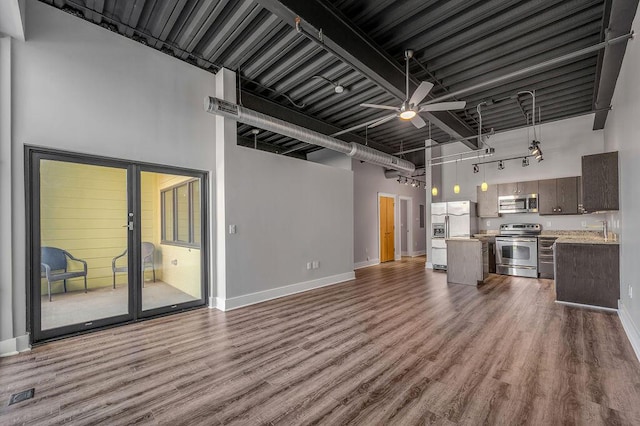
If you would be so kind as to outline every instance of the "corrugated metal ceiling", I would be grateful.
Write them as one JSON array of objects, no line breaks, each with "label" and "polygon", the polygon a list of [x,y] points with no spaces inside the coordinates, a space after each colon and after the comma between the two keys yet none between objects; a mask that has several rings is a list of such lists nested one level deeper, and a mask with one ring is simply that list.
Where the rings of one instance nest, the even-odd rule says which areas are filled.
[{"label": "corrugated metal ceiling", "polygon": [[[348,128],[387,113],[358,106],[362,102],[398,105],[397,99],[316,43],[296,32],[292,22],[285,22],[252,0],[42,0],[212,72],[223,66],[241,73],[243,91],[261,96],[341,128]],[[415,60],[411,62],[411,76],[435,83],[432,93],[437,97],[600,42],[603,38],[607,5],[605,0],[550,0],[528,1],[506,0],[324,0],[403,67],[405,49],[410,48],[416,52]],[[526,114],[531,114],[531,97],[512,97],[518,90],[536,90],[543,120],[555,120],[593,111],[595,83],[598,66],[598,53],[592,53],[568,63],[498,86],[465,95],[466,109],[455,114],[477,133],[476,105],[482,101],[490,104],[483,108],[483,128],[501,131],[526,125]],[[422,146],[429,133],[427,128],[416,129],[409,123],[394,120],[374,128],[353,132],[390,152]],[[261,132],[257,137],[272,150],[282,152],[300,143],[270,132]],[[312,76],[323,76],[346,87],[346,93],[337,94],[330,83]],[[441,143],[451,138],[444,131],[433,127],[432,137]],[[250,127],[238,125],[239,136],[253,140]],[[415,153],[409,159],[419,164],[424,162],[423,153]],[[318,148],[308,146],[298,152],[303,154]]]}]

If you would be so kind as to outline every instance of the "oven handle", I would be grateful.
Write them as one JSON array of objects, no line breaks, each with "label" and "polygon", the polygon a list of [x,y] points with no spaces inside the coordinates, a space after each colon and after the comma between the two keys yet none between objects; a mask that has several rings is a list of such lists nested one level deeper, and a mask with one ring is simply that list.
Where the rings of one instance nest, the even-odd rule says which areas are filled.
[{"label": "oven handle", "polygon": [[497,237],[496,240],[497,241],[509,243],[514,242],[537,242],[537,238],[504,238]]}]

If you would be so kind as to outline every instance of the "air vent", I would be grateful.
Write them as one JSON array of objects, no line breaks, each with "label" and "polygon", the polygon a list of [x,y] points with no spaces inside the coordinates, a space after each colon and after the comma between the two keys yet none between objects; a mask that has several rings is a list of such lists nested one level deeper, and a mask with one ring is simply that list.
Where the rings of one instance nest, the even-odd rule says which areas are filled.
[{"label": "air vent", "polygon": [[13,405],[32,398],[34,397],[35,390],[36,389],[32,388],[27,390],[11,395],[8,406],[9,405]]},{"label": "air vent", "polygon": [[218,99],[218,109],[222,112],[224,112],[238,116],[238,108],[236,104],[228,102],[221,100]]}]

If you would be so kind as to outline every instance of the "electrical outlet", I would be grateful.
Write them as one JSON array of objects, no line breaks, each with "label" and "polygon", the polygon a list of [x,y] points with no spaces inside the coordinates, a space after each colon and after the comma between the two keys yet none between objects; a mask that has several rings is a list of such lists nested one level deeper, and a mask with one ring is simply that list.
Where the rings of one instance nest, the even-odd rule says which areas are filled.
[{"label": "electrical outlet", "polygon": [[236,234],[236,229],[237,231],[236,225],[229,225],[229,234]]},{"label": "electrical outlet", "polygon": [[487,227],[491,226],[491,221],[489,220],[486,221],[486,225]]},{"label": "electrical outlet", "polygon": [[587,221],[581,221],[581,226],[584,228],[588,227],[587,226]]},{"label": "electrical outlet", "polygon": [[629,298],[631,299],[633,296],[633,289],[632,285],[630,285],[628,286],[628,290]]},{"label": "electrical outlet", "polygon": [[311,270],[312,268],[312,264],[311,262],[307,262],[306,264],[306,268],[307,270]]},{"label": "electrical outlet", "polygon": [[313,269],[318,269],[319,267],[319,261],[313,261]]}]

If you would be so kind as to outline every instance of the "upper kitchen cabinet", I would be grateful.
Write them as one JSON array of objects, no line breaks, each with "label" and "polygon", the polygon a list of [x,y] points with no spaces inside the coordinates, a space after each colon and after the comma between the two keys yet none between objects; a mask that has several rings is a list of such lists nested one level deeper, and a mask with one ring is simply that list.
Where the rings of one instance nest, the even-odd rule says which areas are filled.
[{"label": "upper kitchen cabinet", "polygon": [[477,186],[477,212],[479,217],[499,217],[498,208],[498,185],[489,185],[487,191],[482,191],[480,186]]},{"label": "upper kitchen cabinet", "polygon": [[515,195],[538,194],[538,181],[527,181],[525,182],[519,182],[499,184],[498,187],[498,195],[500,196]]},{"label": "upper kitchen cabinet", "polygon": [[578,177],[568,177],[564,178],[541,180],[538,183],[538,209],[540,215],[559,215],[578,214]]},{"label": "upper kitchen cabinet", "polygon": [[590,212],[612,210],[619,210],[618,165],[618,151],[606,153],[582,156],[582,187],[583,207],[586,212]]}]

